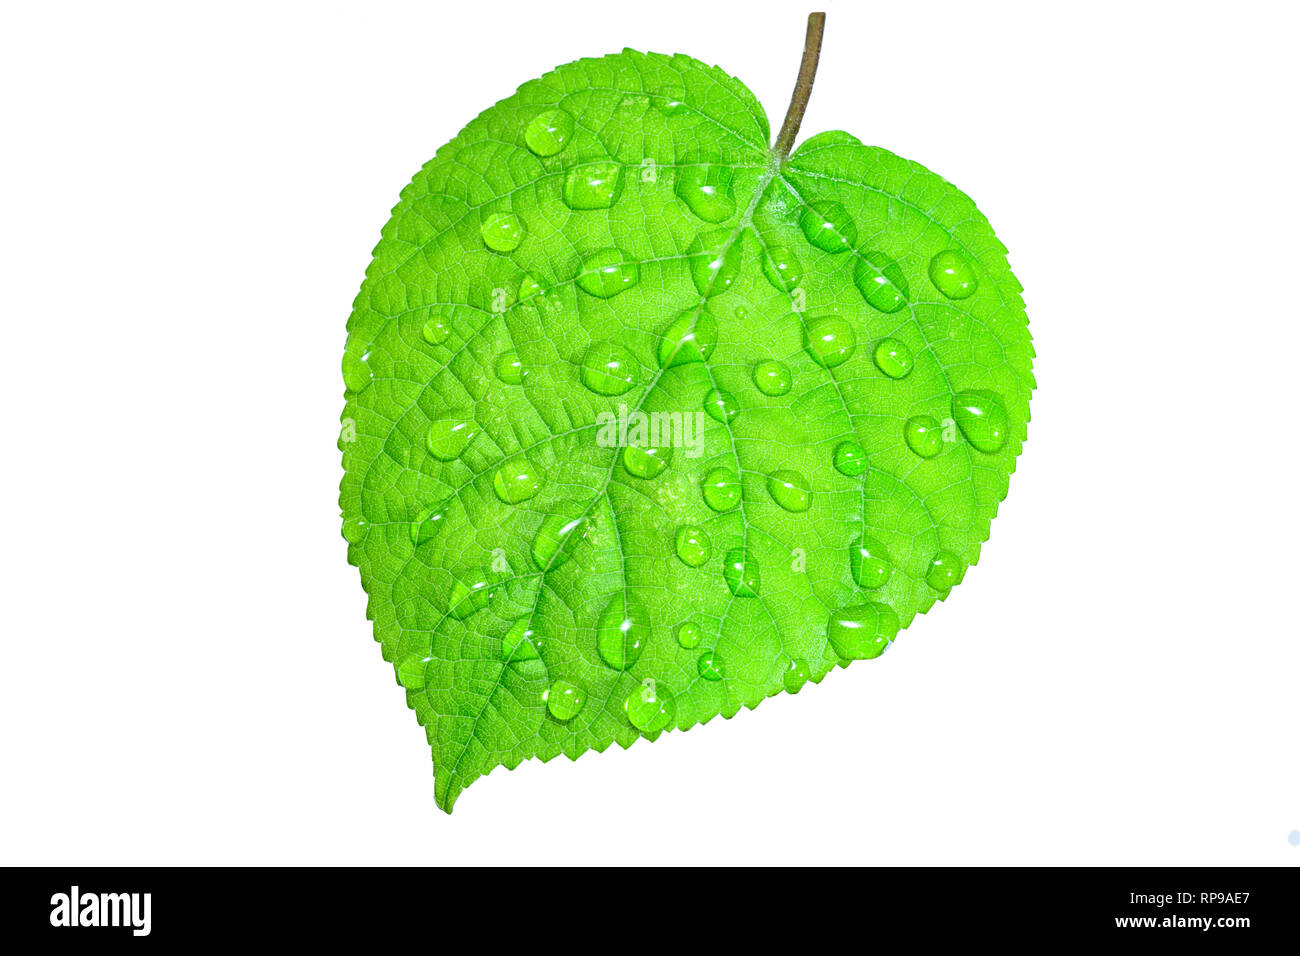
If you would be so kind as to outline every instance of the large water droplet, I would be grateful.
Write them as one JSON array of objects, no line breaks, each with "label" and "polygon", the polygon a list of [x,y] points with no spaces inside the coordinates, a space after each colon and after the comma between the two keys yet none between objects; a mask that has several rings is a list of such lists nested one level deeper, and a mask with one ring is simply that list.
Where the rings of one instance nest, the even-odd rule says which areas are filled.
[{"label": "large water droplet", "polygon": [[833,463],[836,470],[849,477],[855,477],[862,474],[866,469],[868,465],[866,452],[859,443],[853,440],[844,440],[839,443],[834,452]]},{"label": "large water droplet", "polygon": [[972,265],[964,255],[954,250],[946,250],[934,256],[929,266],[929,276],[936,288],[947,298],[955,300],[965,299],[975,292],[978,282],[978,278]]},{"label": "large water droplet", "polygon": [[719,229],[696,238],[688,248],[687,257],[693,283],[700,295],[708,297],[727,291],[739,275],[742,264],[742,245],[731,233]]},{"label": "large water droplet", "polygon": [[368,363],[369,353],[359,354],[351,352],[345,352],[342,361],[342,372],[346,389],[351,392],[360,392],[372,383],[373,373]]},{"label": "large water droplet", "polygon": [[663,684],[647,677],[642,683],[632,690],[625,702],[625,711],[632,725],[644,733],[653,733],[661,730],[670,725],[675,717],[675,699]]},{"label": "large water droplet", "polygon": [[786,394],[790,389],[792,382],[792,376],[789,368],[782,362],[770,359],[761,361],[754,366],[753,373],[753,379],[758,390],[767,396],[778,396]]},{"label": "large water droplet", "polygon": [[396,667],[396,676],[398,684],[407,690],[416,691],[422,690],[426,685],[428,668],[432,661],[431,656],[415,655],[402,660]]},{"label": "large water droplet", "polygon": [[711,681],[720,681],[724,676],[720,658],[714,651],[707,651],[698,658],[697,665],[697,671],[703,679]]},{"label": "large water droplet", "polygon": [[639,268],[636,262],[629,260],[620,250],[610,247],[584,257],[577,280],[578,286],[590,295],[600,298],[610,298],[634,286],[639,280]]},{"label": "large water droplet", "polygon": [[702,630],[699,625],[688,620],[679,625],[676,631],[676,638],[679,645],[687,650],[698,646],[703,636]]},{"label": "large water droplet", "polygon": [[690,525],[679,527],[675,535],[675,549],[678,556],[688,566],[698,568],[707,562],[711,554],[711,539],[701,527]]},{"label": "large water droplet", "polygon": [[446,523],[446,505],[443,503],[422,511],[412,522],[409,529],[412,542],[417,546],[433,538]]},{"label": "large water droplet", "polygon": [[929,459],[938,455],[942,449],[942,435],[940,423],[931,415],[921,414],[908,419],[904,427],[904,435],[906,443],[912,452],[925,459]]},{"label": "large water droplet", "polygon": [[573,136],[575,123],[572,116],[563,109],[550,109],[539,114],[529,123],[525,130],[525,144],[534,154],[545,157],[559,153]]},{"label": "large water droplet", "polygon": [[492,483],[493,489],[499,499],[508,504],[518,504],[533,497],[542,487],[543,479],[539,470],[524,456],[518,456],[499,465],[494,473]]},{"label": "large water droplet", "polygon": [[801,658],[792,658],[781,676],[784,688],[788,693],[797,694],[811,677],[811,672],[807,661]]},{"label": "large water droplet", "polygon": [[893,313],[902,308],[907,302],[909,291],[905,276],[897,263],[881,253],[865,251],[860,253],[854,271],[854,282],[864,299],[874,308],[885,313]]},{"label": "large water droplet", "polygon": [[742,548],[729,550],[724,558],[723,568],[725,580],[733,596],[744,598],[757,597],[760,584],[760,576],[758,564],[754,557]]},{"label": "large water droplet", "polygon": [[601,395],[612,396],[626,393],[636,382],[640,364],[627,349],[613,342],[601,341],[590,345],[581,362],[580,379],[586,387]]},{"label": "large water droplet", "polygon": [[553,719],[563,722],[567,722],[580,713],[585,704],[587,696],[584,690],[574,683],[563,680],[557,680],[542,694],[548,710]]},{"label": "large water droplet", "polygon": [[828,624],[828,637],[837,655],[844,660],[870,659],[880,656],[897,633],[899,624],[895,611],[883,604],[873,602],[842,608],[831,615]]},{"label": "large water droplet", "polygon": [[342,521],[341,531],[343,538],[350,544],[360,544],[364,539],[369,529],[369,524],[363,517],[355,516]]},{"label": "large water droplet", "polygon": [[716,321],[706,308],[681,312],[664,333],[658,349],[658,360],[661,368],[706,361],[712,353],[717,344],[718,332]]},{"label": "large water droplet", "polygon": [[521,221],[511,213],[496,213],[487,217],[480,226],[480,232],[486,246],[494,251],[503,253],[510,252],[517,248],[522,240],[524,231]]},{"label": "large water droplet", "polygon": [[971,445],[981,452],[992,454],[1002,449],[1006,442],[1009,430],[1009,418],[997,394],[983,390],[966,390],[954,395],[952,405],[954,418],[959,428]]},{"label": "large water droplet", "polygon": [[852,325],[844,318],[838,315],[831,314],[808,319],[805,329],[804,340],[805,348],[816,363],[826,368],[832,368],[841,364],[851,356],[857,343]]},{"label": "large water droplet", "polygon": [[960,583],[963,579],[966,568],[965,562],[956,555],[948,551],[941,551],[932,559],[926,574],[926,582],[934,589],[943,592]]},{"label": "large water droplet", "polygon": [[816,247],[826,252],[835,253],[848,251],[857,241],[857,228],[844,206],[835,201],[818,201],[804,208],[800,217],[800,226],[807,240]]},{"label": "large water droplet", "polygon": [[510,349],[500,354],[495,361],[494,370],[499,380],[506,384],[515,385],[520,385],[528,373],[524,368],[516,350]]},{"label": "large water droplet", "polygon": [[617,201],[622,189],[622,166],[613,162],[599,162],[574,167],[567,174],[562,193],[565,204],[574,210],[587,210],[609,208]]},{"label": "large water droplet", "polygon": [[629,445],[624,448],[622,457],[625,469],[635,477],[648,480],[656,477],[671,463],[672,453],[671,447],[641,447]]},{"label": "large water droplet", "polygon": [[489,585],[487,580],[480,576],[463,581],[459,579],[454,580],[448,601],[448,615],[457,620],[463,620],[470,615],[483,608],[495,597],[496,587]]},{"label": "large water droplet", "polygon": [[458,418],[446,418],[431,422],[426,435],[426,446],[431,455],[443,461],[450,461],[459,457],[476,433],[476,429],[472,421]]},{"label": "large water droplet", "polygon": [[650,638],[651,628],[648,613],[637,603],[627,601],[623,594],[614,597],[599,617],[597,625],[597,649],[602,660],[610,667],[617,670],[625,670],[631,667],[639,658]]},{"label": "large water droplet", "polygon": [[889,579],[892,569],[892,563],[883,546],[873,538],[864,535],[859,541],[850,547],[850,564],[853,577],[859,586],[865,589],[876,589],[883,586]]},{"label": "large water droplet", "polygon": [[796,256],[787,248],[779,246],[765,246],[763,253],[763,268],[765,277],[779,290],[787,293],[792,292],[799,284],[804,274],[802,265]]},{"label": "large water droplet", "polygon": [[502,639],[502,659],[508,662],[517,662],[540,659],[542,647],[542,641],[539,635],[530,627],[527,619],[522,618],[514,622]]},{"label": "large water droplet", "polygon": [[801,512],[808,510],[810,502],[809,481],[804,475],[792,470],[779,470],[771,474],[767,480],[767,490],[775,502],[786,511]]},{"label": "large water droplet", "polygon": [[873,362],[881,372],[894,379],[900,379],[908,375],[913,368],[914,362],[911,350],[905,343],[893,338],[885,338],[878,342],[873,351]]},{"label": "large water droplet", "polygon": [[560,514],[549,514],[543,520],[535,536],[531,550],[534,563],[539,570],[556,570],[569,560],[577,543],[585,537],[589,524],[585,515],[573,518]]},{"label": "large water droplet", "polygon": [[739,412],[738,404],[734,396],[727,391],[715,388],[710,390],[705,398],[704,407],[709,416],[720,423],[729,423]]},{"label": "large water droplet", "polygon": [[676,194],[696,216],[710,223],[719,223],[729,218],[735,211],[736,206],[733,193],[733,174],[731,169],[724,165],[707,164],[680,168],[677,175]]},{"label": "large water droplet", "polygon": [[431,345],[439,345],[445,342],[450,334],[450,322],[444,315],[433,315],[422,326],[422,338]]},{"label": "large water droplet", "polygon": [[741,499],[741,483],[738,475],[729,468],[717,467],[709,471],[703,480],[703,495],[706,503],[713,511],[724,512],[739,506]]}]

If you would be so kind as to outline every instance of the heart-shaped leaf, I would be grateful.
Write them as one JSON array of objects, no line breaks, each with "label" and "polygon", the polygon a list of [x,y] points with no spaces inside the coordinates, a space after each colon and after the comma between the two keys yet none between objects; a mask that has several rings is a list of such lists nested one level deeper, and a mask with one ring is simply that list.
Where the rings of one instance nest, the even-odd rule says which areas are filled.
[{"label": "heart-shaped leaf", "polygon": [[764,111],[742,83],[689,57],[626,52],[564,65],[482,113],[413,178],[385,228],[347,326],[341,503],[350,561],[359,566],[378,640],[433,747],[437,803],[449,812],[462,789],[490,770],[682,730],[820,680],[836,666],[879,656],[913,617],[945,598],[977,559],[1027,431],[1032,353],[1019,285],[989,225],[968,197],[926,169],[842,132],[820,133],[789,154],[816,60],[812,42],[790,117],[773,149]]}]

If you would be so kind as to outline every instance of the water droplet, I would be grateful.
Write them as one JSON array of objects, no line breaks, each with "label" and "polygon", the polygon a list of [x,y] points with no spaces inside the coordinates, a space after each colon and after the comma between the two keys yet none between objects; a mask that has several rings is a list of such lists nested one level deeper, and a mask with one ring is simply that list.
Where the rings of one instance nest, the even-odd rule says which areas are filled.
[{"label": "water droplet", "polygon": [[706,503],[713,511],[724,512],[739,506],[741,499],[741,486],[739,476],[730,469],[719,467],[709,471],[703,480],[703,495]]},{"label": "water droplet", "polygon": [[758,390],[767,396],[778,396],[786,394],[790,389],[792,382],[791,370],[783,363],[776,360],[764,360],[755,365],[753,371],[753,379]]},{"label": "water droplet", "polygon": [[1008,416],[998,396],[991,392],[982,390],[967,390],[959,393],[953,397],[952,405],[954,418],[959,428],[971,445],[981,452],[992,454],[1002,449],[1006,442],[1009,430]]},{"label": "water droplet", "polygon": [[535,278],[531,274],[525,273],[522,278],[518,290],[517,299],[521,301],[536,296],[545,295],[545,287]]},{"label": "water droplet", "polygon": [[545,157],[553,155],[561,151],[573,135],[575,123],[572,116],[562,109],[551,109],[541,113],[528,124],[525,131],[525,143],[534,154]]},{"label": "water droplet", "polygon": [[674,97],[670,97],[666,99],[656,101],[655,105],[665,116],[674,117],[682,115],[689,111],[689,107],[681,100]]},{"label": "water droplet", "polygon": [[790,250],[780,246],[765,246],[763,254],[763,268],[765,277],[779,290],[787,293],[791,292],[798,286],[804,275],[802,264]]},{"label": "water droplet", "polygon": [[779,470],[771,474],[767,480],[767,490],[775,502],[786,511],[801,512],[808,510],[810,502],[809,482],[807,478],[795,471],[789,470]]},{"label": "water droplet", "polygon": [[426,437],[426,447],[433,456],[443,461],[450,461],[459,457],[476,433],[474,422],[456,418],[448,418],[434,421],[430,424]]},{"label": "water droplet", "polygon": [[672,451],[670,447],[642,447],[627,445],[623,452],[623,463],[626,470],[635,477],[648,480],[656,477],[671,463]]},{"label": "water droplet", "polygon": [[881,253],[865,251],[860,253],[854,272],[854,282],[864,299],[874,308],[885,313],[895,313],[907,303],[909,291],[905,276],[897,263]]},{"label": "water droplet", "polygon": [[598,394],[612,396],[625,393],[636,383],[639,364],[628,350],[614,342],[602,341],[590,345],[581,361],[580,378],[585,386]]},{"label": "water droplet", "polygon": [[487,217],[480,226],[480,232],[486,246],[494,251],[503,253],[510,252],[518,247],[523,237],[523,226],[517,217],[510,213],[496,213]]},{"label": "water droplet", "polygon": [[586,702],[586,692],[576,684],[563,680],[557,680],[544,692],[543,697],[549,712],[554,719],[563,722],[567,722],[580,713]]},{"label": "water droplet", "polygon": [[809,242],[821,250],[832,253],[848,251],[857,241],[857,228],[844,206],[835,201],[818,201],[804,207],[800,217],[801,229]]},{"label": "water droplet", "polygon": [[906,443],[912,452],[923,458],[928,459],[937,456],[942,449],[942,436],[940,423],[930,415],[921,414],[908,419],[904,427],[904,435]]},{"label": "water droplet", "polygon": [[496,360],[494,368],[495,373],[499,380],[506,384],[515,385],[520,385],[527,374],[516,350],[510,349],[500,354]]},{"label": "water droplet", "polygon": [[720,681],[723,677],[723,673],[720,660],[714,652],[708,651],[701,655],[697,662],[697,669],[699,674],[703,679],[711,681]]},{"label": "water droplet", "polygon": [[539,570],[555,570],[567,562],[578,542],[585,537],[589,524],[585,515],[574,518],[561,514],[550,514],[544,518],[534,538],[532,549],[533,561]]},{"label": "water droplet", "polygon": [[588,210],[609,208],[617,201],[622,189],[622,166],[613,162],[598,162],[574,167],[567,174],[562,193],[565,204],[574,210]]},{"label": "water droplet", "polygon": [[627,670],[638,660],[650,638],[651,630],[648,613],[638,603],[626,601],[623,594],[615,596],[600,616],[597,625],[597,649],[602,660],[610,667],[616,670]]},{"label": "water droplet", "polygon": [[844,660],[872,659],[881,655],[897,633],[899,624],[897,617],[892,609],[883,604],[873,602],[867,604],[845,607],[833,613],[828,621],[828,637],[837,655]]},{"label": "water droplet", "polygon": [[631,691],[625,702],[625,711],[630,721],[636,728],[644,733],[653,733],[661,730],[670,725],[675,717],[675,700],[662,683],[648,678]]},{"label": "water droplet", "polygon": [[717,344],[718,331],[716,321],[706,308],[681,312],[664,333],[658,349],[658,359],[661,369],[695,362],[703,362],[709,358]]},{"label": "water droplet", "polygon": [[711,389],[705,398],[704,407],[709,416],[720,423],[728,423],[740,412],[736,399],[730,393],[720,389]]},{"label": "water droplet", "polygon": [[735,548],[726,553],[723,564],[724,578],[733,595],[740,598],[757,597],[760,581],[760,576],[758,564],[754,557],[742,548]]},{"label": "water droplet", "polygon": [[422,690],[426,686],[428,668],[433,658],[428,656],[416,655],[405,659],[397,665],[396,676],[398,684],[407,690],[416,691]]},{"label": "water droplet", "polygon": [[422,336],[426,342],[432,345],[439,345],[446,341],[450,334],[450,323],[444,316],[431,316],[422,326]]},{"label": "water droplet", "polygon": [[368,363],[369,352],[359,355],[352,352],[345,352],[342,361],[342,372],[346,389],[351,392],[360,392],[372,383],[373,373]]},{"label": "water droplet", "polygon": [[459,579],[454,580],[448,602],[448,615],[457,620],[462,620],[485,607],[495,597],[496,589],[488,584],[486,580],[479,578],[467,583]]},{"label": "water droplet", "polygon": [[369,524],[363,517],[355,516],[342,521],[341,531],[343,538],[350,544],[360,544],[364,539],[369,529]]},{"label": "water droplet", "polygon": [[412,542],[417,546],[433,538],[444,525],[446,520],[446,509],[445,503],[427,509],[420,513],[412,522],[409,529]]},{"label": "water droplet", "polygon": [[709,223],[719,223],[729,218],[735,211],[732,170],[724,165],[706,164],[679,168],[675,190],[676,194],[696,216]]},{"label": "water droplet", "polygon": [[960,583],[964,576],[966,565],[957,555],[947,551],[941,551],[932,559],[926,574],[926,583],[935,590],[943,592]]},{"label": "water droplet", "polygon": [[838,444],[834,452],[833,464],[836,470],[849,477],[855,477],[862,474],[866,469],[868,464],[866,452],[858,442],[851,440],[844,440]]},{"label": "water droplet", "polygon": [[526,457],[518,456],[499,465],[494,474],[492,484],[498,498],[508,504],[517,504],[533,497],[542,487],[543,479],[539,471]]},{"label": "water droplet", "polygon": [[540,659],[542,644],[540,636],[528,626],[529,620],[521,618],[515,622],[503,637],[501,651],[503,660],[507,662],[517,662]]},{"label": "water droplet", "polygon": [[692,280],[700,295],[708,297],[727,291],[740,273],[742,262],[742,245],[732,234],[724,230],[717,230],[696,238],[687,249],[687,258]]},{"label": "water droplet", "polygon": [[679,625],[676,631],[676,638],[678,643],[682,648],[691,649],[699,645],[703,635],[701,627],[693,622],[687,621]]},{"label": "water droplet", "polygon": [[805,328],[804,341],[805,348],[816,363],[826,368],[836,367],[848,359],[854,351],[856,340],[852,326],[845,318],[832,314],[809,319]]},{"label": "water droplet", "polygon": [[639,268],[636,262],[630,261],[620,250],[610,247],[584,257],[577,280],[578,286],[590,295],[600,298],[610,298],[634,286],[639,280]]},{"label": "water droplet", "polygon": [[894,338],[884,338],[877,343],[873,352],[873,361],[879,370],[893,379],[900,379],[908,375],[913,367],[914,361],[911,349],[904,343]]},{"label": "water droplet", "polygon": [[881,544],[873,538],[864,535],[859,541],[850,547],[850,564],[853,577],[859,586],[865,589],[877,589],[887,582],[892,570],[892,563]]},{"label": "water droplet", "polygon": [[946,250],[936,255],[931,261],[929,267],[929,277],[937,289],[947,298],[956,300],[965,299],[974,293],[979,281],[972,265],[962,254],[954,250]]},{"label": "water droplet", "polygon": [[782,675],[783,686],[788,693],[797,694],[811,677],[811,672],[808,664],[803,658],[792,658]]},{"label": "water droplet", "polygon": [[688,566],[698,568],[705,564],[711,555],[711,540],[706,532],[700,527],[688,525],[679,527],[675,535],[675,549],[678,556]]}]

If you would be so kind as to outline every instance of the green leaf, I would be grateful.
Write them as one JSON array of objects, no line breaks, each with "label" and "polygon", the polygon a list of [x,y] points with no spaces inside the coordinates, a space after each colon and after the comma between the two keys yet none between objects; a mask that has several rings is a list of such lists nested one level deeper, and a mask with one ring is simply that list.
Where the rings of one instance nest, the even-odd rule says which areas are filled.
[{"label": "green leaf", "polygon": [[[821,680],[837,665],[880,656],[901,629],[948,594],[977,559],[1027,431],[1032,353],[1019,285],[989,224],[965,195],[926,169],[839,131],[815,135],[785,160],[770,149],[767,116],[742,83],[689,57],[628,52],[561,66],[481,114],[414,176],[384,229],[347,326],[341,503],[349,560],[359,567],[376,636],[433,748],[437,803],[449,812],[462,789],[497,766],[582,753],[694,726]],[[656,414],[657,434],[638,426],[638,413]]]}]

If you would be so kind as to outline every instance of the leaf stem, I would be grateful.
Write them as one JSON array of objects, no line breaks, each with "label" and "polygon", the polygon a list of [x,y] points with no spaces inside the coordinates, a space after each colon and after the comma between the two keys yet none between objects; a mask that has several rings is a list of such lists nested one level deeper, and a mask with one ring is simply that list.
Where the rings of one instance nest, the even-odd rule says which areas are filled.
[{"label": "leaf stem", "polygon": [[774,155],[782,162],[788,157],[801,124],[810,97],[819,58],[825,22],[825,12],[814,12],[809,14],[803,55],[798,75],[786,116],[773,149]]}]

